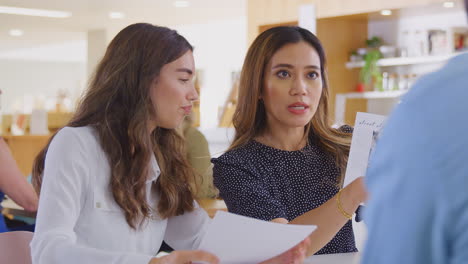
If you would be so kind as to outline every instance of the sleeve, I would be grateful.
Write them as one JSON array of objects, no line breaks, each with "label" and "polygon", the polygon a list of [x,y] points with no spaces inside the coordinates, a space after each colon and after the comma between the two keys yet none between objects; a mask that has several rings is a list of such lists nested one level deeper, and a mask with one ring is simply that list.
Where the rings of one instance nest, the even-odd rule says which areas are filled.
[{"label": "sleeve", "polygon": [[85,148],[91,143],[86,144],[69,128],[63,128],[55,137],[49,147],[46,158],[37,217],[35,234],[31,243],[31,251],[33,263],[38,264],[71,263],[112,263],[116,264],[131,263],[139,263],[144,264],[149,263],[152,256],[114,252],[110,252],[83,246],[77,244],[77,236],[73,229],[80,216],[80,212],[86,198],[86,190],[88,185],[90,173],[89,169],[91,148]]},{"label": "sleeve", "polygon": [[206,232],[211,220],[205,210],[198,205],[195,201],[195,209],[191,212],[187,212],[182,215],[176,216],[169,218],[164,239],[166,243],[176,250],[197,250]]},{"label": "sleeve", "polygon": [[352,134],[354,129],[352,129],[354,128],[348,125],[343,125],[339,127],[338,130],[338,131],[350,134]]},{"label": "sleeve", "polygon": [[213,181],[212,170],[210,159],[211,156],[209,150],[208,143],[206,139],[203,134],[194,127],[189,127],[186,132],[187,150],[189,162],[201,177],[197,182],[196,197],[198,198],[215,197],[217,193],[213,185]]},{"label": "sleeve", "polygon": [[264,184],[254,173],[245,167],[235,163],[218,159],[213,159],[214,166],[213,171],[214,184],[220,190],[220,195],[224,200],[228,208],[229,212],[254,218],[263,220],[270,221],[276,218],[284,218],[289,220],[287,217],[286,210],[283,204],[272,196]]}]

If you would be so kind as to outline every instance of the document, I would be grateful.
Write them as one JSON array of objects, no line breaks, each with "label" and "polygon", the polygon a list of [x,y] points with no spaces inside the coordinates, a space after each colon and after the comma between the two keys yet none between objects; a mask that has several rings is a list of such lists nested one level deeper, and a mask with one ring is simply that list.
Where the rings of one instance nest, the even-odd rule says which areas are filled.
[{"label": "document", "polygon": [[352,139],[350,152],[345,175],[344,187],[360,176],[365,176],[368,166],[372,166],[369,162],[372,152],[384,125],[387,116],[385,116],[374,114],[358,112],[356,118]]},{"label": "document", "polygon": [[208,230],[199,247],[200,250],[204,250],[216,255],[220,259],[220,263],[227,264],[237,264],[246,263],[250,264],[259,263],[285,252],[298,244],[311,234],[317,227],[313,225],[294,225],[269,222],[238,215],[218,210]]}]

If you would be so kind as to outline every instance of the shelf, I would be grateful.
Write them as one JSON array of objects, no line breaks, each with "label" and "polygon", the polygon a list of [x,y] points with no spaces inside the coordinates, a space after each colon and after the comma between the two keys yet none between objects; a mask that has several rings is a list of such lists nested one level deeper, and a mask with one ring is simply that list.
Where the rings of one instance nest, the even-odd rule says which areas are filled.
[{"label": "shelf", "polygon": [[386,91],[382,92],[378,91],[366,92],[341,93],[336,94],[335,103],[335,124],[339,125],[344,124],[345,111],[346,107],[346,103],[347,99],[391,99],[398,98],[406,93],[409,90],[398,91]]},{"label": "shelf", "polygon": [[396,98],[401,96],[407,92],[406,90],[404,91],[385,91],[381,92],[379,91],[365,92],[361,92],[347,93],[337,94],[337,96],[341,96],[346,98],[349,99],[357,99],[361,98],[368,99],[379,99],[392,98]]},{"label": "shelf", "polygon": [[[450,59],[455,56],[462,54],[462,51],[457,53],[447,54],[443,55],[431,56],[407,57],[402,57],[388,58],[380,59],[377,63],[377,65],[382,67],[408,65],[419,64],[444,62]],[[364,61],[360,61],[356,62],[346,62],[346,68],[350,69],[355,68],[360,68],[364,66]]]}]

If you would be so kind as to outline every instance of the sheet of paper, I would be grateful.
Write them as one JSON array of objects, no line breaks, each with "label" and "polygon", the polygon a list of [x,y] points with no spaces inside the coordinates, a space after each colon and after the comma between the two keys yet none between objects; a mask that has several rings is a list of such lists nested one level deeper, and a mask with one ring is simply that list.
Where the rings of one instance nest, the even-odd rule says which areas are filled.
[{"label": "sheet of paper", "polygon": [[379,135],[382,131],[386,118],[385,116],[367,113],[357,112],[356,119],[352,139],[350,152],[345,176],[344,187],[360,176],[364,176],[369,165],[369,159]]},{"label": "sheet of paper", "polygon": [[316,226],[310,225],[294,225],[274,223],[255,219],[234,214],[218,210],[208,230],[199,247],[199,249],[208,251],[216,255],[222,264],[258,263],[278,255],[290,249],[302,241],[316,229]]}]

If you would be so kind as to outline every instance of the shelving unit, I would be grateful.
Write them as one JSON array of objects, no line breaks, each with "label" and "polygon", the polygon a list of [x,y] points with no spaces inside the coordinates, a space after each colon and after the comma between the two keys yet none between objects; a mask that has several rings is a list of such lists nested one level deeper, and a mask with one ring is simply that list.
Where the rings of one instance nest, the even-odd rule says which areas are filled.
[{"label": "shelving unit", "polygon": [[[378,66],[385,67],[394,66],[413,65],[418,64],[437,63],[444,62],[462,53],[460,52],[456,53],[441,55],[426,56],[410,57],[402,57],[386,58],[380,59],[377,63]],[[348,69],[360,68],[364,66],[364,61],[358,61],[356,62],[348,62],[345,64]]]},{"label": "shelving unit", "polygon": [[336,94],[335,109],[335,124],[341,125],[345,123],[345,115],[346,103],[347,99],[393,99],[398,98],[405,94],[408,90],[399,91],[401,90],[394,91],[390,91],[378,92],[380,91],[364,92],[342,93]]},{"label": "shelving unit", "polygon": [[[404,91],[395,91],[375,92],[377,91],[358,93],[360,92],[342,93],[336,94],[335,109],[335,123],[338,124],[345,123],[346,103],[347,99],[367,99],[367,105],[372,104],[374,107],[376,102],[368,100],[381,99],[395,99],[400,97],[408,91]],[[431,64],[440,63],[444,63],[454,57],[467,52],[465,51],[441,55],[410,57],[383,58],[378,61],[377,65],[381,67],[396,67],[401,66]],[[360,61],[358,62],[349,62],[345,63],[346,69],[358,69],[364,67],[364,61]],[[383,104],[383,100],[378,101]]]},{"label": "shelving unit", "polygon": [[356,99],[360,98],[365,99],[379,99],[394,98],[399,97],[407,92],[407,90],[402,91],[398,90],[394,90],[396,91],[386,91],[378,92],[380,91],[361,92],[345,93],[341,94],[337,94],[337,96],[344,96],[348,99]]}]

